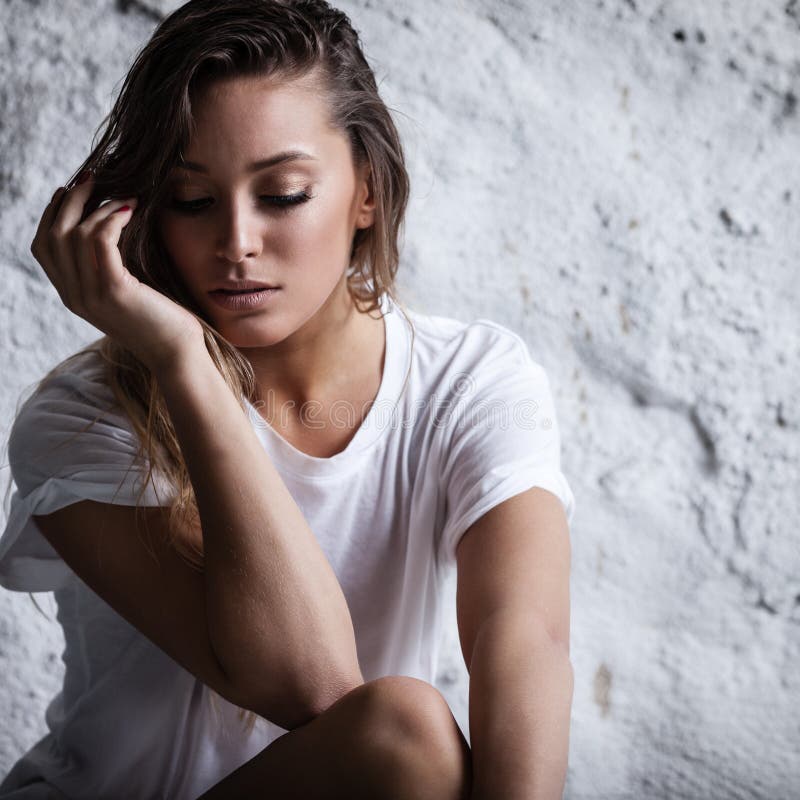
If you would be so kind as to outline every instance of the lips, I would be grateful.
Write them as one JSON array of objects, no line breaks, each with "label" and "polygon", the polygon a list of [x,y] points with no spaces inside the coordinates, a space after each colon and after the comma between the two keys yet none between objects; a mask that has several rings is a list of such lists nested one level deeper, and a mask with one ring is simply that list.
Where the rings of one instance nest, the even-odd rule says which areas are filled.
[{"label": "lips", "polygon": [[276,285],[252,280],[246,280],[244,281],[226,281],[222,282],[212,290],[212,292],[239,293],[264,289],[275,289],[280,288]]},{"label": "lips", "polygon": [[248,290],[236,292],[223,289],[209,292],[210,301],[222,308],[235,313],[243,313],[256,311],[260,309],[265,309],[271,306],[281,287]]}]

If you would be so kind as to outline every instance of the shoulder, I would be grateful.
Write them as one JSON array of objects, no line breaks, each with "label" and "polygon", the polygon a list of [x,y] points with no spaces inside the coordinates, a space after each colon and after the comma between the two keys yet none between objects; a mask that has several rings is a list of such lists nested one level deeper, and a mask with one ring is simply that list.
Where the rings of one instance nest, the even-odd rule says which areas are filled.
[{"label": "shoulder", "polygon": [[[514,425],[532,428],[534,421],[541,420],[544,425],[538,435],[555,435],[555,412],[550,382],[545,367],[532,358],[527,344],[520,335],[504,324],[484,317],[468,321],[406,309],[414,330],[411,408],[415,421],[427,423],[415,427],[426,431],[433,428],[433,434],[446,450],[457,440],[480,437],[490,428],[498,438],[513,436]],[[525,437],[519,436],[521,446]]]},{"label": "shoulder", "polygon": [[35,384],[34,389],[21,405],[18,415],[46,405],[55,400],[71,400],[77,405],[105,406],[114,402],[114,396],[106,380],[105,364],[99,350],[92,345],[64,359]]},{"label": "shoulder", "polygon": [[424,363],[425,367],[444,378],[451,373],[467,373],[475,376],[490,375],[515,369],[523,368],[544,374],[542,366],[532,360],[527,344],[520,335],[508,327],[496,321],[484,318],[465,321],[446,316],[428,314],[413,310],[407,310],[415,332],[415,353]]},{"label": "shoulder", "polygon": [[67,358],[48,372],[19,404],[11,430],[11,441],[23,431],[31,435],[42,428],[58,424],[69,427],[71,422],[84,419],[112,409],[116,404],[113,393],[106,380],[104,365],[101,355],[94,349],[85,349]]},{"label": "shoulder", "polygon": [[8,462],[13,476],[19,483],[26,474],[50,474],[53,470],[64,469],[70,464],[88,461],[103,464],[116,452],[131,453],[137,440],[129,420],[121,411],[105,378],[105,369],[102,357],[95,349],[87,349],[67,358],[41,379],[27,398],[20,403],[8,435]]}]

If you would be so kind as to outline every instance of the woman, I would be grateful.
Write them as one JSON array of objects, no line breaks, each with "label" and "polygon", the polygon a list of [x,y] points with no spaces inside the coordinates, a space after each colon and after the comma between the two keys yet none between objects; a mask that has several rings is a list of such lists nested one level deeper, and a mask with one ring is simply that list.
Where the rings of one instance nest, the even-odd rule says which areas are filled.
[{"label": "woman", "polygon": [[[48,734],[16,764],[0,787],[1,798],[354,798],[560,797],[565,774],[572,677],[568,653],[568,527],[575,501],[559,465],[559,436],[547,377],[516,333],[484,319],[470,324],[401,310],[393,288],[408,185],[400,140],[347,17],[320,0],[191,0],[163,21],[130,70],[102,138],[69,186],[59,188],[41,218],[31,249],[66,306],[106,335],[47,374],[16,416],[9,440],[9,462],[17,489],[0,546],[0,582],[10,590],[54,591],[66,640],[64,688],[47,709]],[[460,640],[471,676],[471,749],[435,687],[443,578],[458,563]]]}]

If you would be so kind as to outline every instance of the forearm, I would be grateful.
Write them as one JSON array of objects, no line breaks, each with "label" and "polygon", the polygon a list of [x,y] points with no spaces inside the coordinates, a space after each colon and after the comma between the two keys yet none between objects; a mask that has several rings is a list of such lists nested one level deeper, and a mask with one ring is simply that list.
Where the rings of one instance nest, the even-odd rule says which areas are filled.
[{"label": "forearm", "polygon": [[565,781],[568,757],[569,729],[574,677],[567,649],[553,642],[540,624],[524,613],[501,612],[484,622],[476,637],[470,664],[469,716],[473,765],[473,800],[484,800],[501,797],[505,800],[561,800]]},{"label": "forearm", "polygon": [[358,664],[354,632],[348,607],[335,573],[238,402],[213,363],[205,349],[181,359],[176,368],[158,374],[157,379],[167,405],[196,496],[203,536],[207,618],[211,645],[230,680],[249,696],[263,688],[266,680],[276,680],[314,703],[337,699],[330,695],[349,683],[363,683]]}]

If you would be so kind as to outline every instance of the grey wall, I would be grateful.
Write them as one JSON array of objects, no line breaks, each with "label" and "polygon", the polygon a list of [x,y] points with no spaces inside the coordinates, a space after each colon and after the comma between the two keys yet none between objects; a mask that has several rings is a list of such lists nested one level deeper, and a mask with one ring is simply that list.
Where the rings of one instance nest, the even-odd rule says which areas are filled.
[{"label": "grey wall", "polygon": [[[795,0],[667,0],[392,2],[348,0],[339,5],[351,14],[405,138],[413,187],[400,285],[410,306],[466,320],[486,316],[519,331],[550,375],[563,432],[563,467],[578,499],[572,530],[572,657],[576,677],[566,798],[787,798],[800,796],[800,549],[798,539],[800,223],[800,4]],[[7,433],[19,394],[49,367],[99,334],[65,308],[28,250],[41,209],[82,158],[130,62],[171,2],[6,0],[0,7],[6,33],[0,40],[0,264],[6,279],[0,299],[1,356],[6,367],[0,402],[2,433]],[[0,775],[44,732],[43,709],[62,681],[60,627],[38,614],[27,595],[0,591]],[[439,684],[466,729],[466,673],[459,653],[451,586],[451,622]],[[39,595],[39,603],[53,617],[52,596]]]}]

